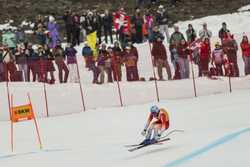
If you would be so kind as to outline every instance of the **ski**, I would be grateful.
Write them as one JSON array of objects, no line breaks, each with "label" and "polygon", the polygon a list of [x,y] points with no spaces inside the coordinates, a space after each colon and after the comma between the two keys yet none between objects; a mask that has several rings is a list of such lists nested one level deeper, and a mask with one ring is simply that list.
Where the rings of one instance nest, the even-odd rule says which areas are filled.
[{"label": "ski", "polygon": [[159,143],[170,140],[170,138],[164,138],[166,139],[162,139],[158,141],[155,143],[144,145],[135,146],[135,147],[127,150],[130,152],[132,152],[140,149],[145,147],[157,144],[161,144]]},{"label": "ski", "polygon": [[[136,147],[144,145],[145,144],[133,144],[129,145],[125,145],[124,147]],[[159,144],[161,143],[156,143]]]},{"label": "ski", "polygon": [[125,145],[125,147],[135,147],[143,145],[144,144],[133,144],[129,145]]}]

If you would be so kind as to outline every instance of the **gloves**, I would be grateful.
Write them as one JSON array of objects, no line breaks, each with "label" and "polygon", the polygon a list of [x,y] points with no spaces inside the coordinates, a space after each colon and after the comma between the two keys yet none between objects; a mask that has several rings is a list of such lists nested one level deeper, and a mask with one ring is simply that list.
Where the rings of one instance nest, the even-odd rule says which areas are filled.
[{"label": "gloves", "polygon": [[161,134],[160,133],[156,135],[155,138],[157,140],[159,140],[161,138]]},{"label": "gloves", "polygon": [[142,136],[145,136],[147,131],[145,128],[141,133]]},{"label": "gloves", "polygon": [[155,136],[156,140],[160,139],[162,134],[164,131],[165,130],[159,130],[158,134]]}]

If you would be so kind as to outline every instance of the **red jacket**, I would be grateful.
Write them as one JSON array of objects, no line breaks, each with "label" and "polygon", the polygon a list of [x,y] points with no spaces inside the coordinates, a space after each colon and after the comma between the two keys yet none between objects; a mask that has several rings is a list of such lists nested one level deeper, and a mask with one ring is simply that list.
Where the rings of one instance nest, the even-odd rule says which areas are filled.
[{"label": "red jacket", "polygon": [[159,59],[166,60],[167,58],[167,54],[165,46],[161,43],[163,42],[154,42],[153,44],[152,51],[152,55],[156,61],[157,60]]},{"label": "red jacket", "polygon": [[246,57],[250,57],[250,46],[249,42],[241,42],[242,55]]},{"label": "red jacket", "polygon": [[180,44],[177,46],[177,50],[179,57],[186,59],[188,58],[188,55],[190,52],[187,47],[188,47],[188,44],[186,43],[184,44]]},{"label": "red jacket", "polygon": [[210,57],[211,52],[210,45],[207,43],[203,42],[201,43],[200,52],[200,59],[209,59]]}]

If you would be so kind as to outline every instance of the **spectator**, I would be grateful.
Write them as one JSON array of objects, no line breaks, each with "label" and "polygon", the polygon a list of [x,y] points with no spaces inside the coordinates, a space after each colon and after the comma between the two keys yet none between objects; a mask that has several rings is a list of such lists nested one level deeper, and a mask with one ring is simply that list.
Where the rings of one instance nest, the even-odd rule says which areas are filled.
[{"label": "spectator", "polygon": [[[54,84],[55,83],[55,79],[54,74],[55,68],[53,63],[54,59],[54,57],[51,51],[50,50],[49,46],[46,44],[45,46],[44,44],[44,48],[46,59],[47,59],[46,64],[46,74],[45,81],[46,81],[51,84]],[[50,79],[48,79],[48,72],[50,75]]]},{"label": "spectator", "polygon": [[223,72],[222,68],[223,64],[224,53],[222,48],[220,44],[218,43],[220,42],[216,42],[215,47],[215,48],[212,53],[212,60],[211,64],[214,66],[215,65],[216,70],[216,74],[219,76],[223,76]]},{"label": "spectator", "polygon": [[3,64],[4,70],[3,70],[5,74],[4,75],[4,81],[15,81],[15,77],[14,76],[16,71],[17,71],[16,67],[14,63],[15,61],[15,57],[14,57],[12,52],[7,46],[7,45],[4,46],[3,55]]},{"label": "spectator", "polygon": [[47,62],[47,57],[45,53],[44,47],[41,45],[39,45],[38,48],[38,53],[39,59],[38,66],[39,64],[38,68],[39,66],[38,73],[38,81],[41,82],[47,82],[46,75],[47,77],[47,68],[46,70]]},{"label": "spectator", "polygon": [[6,47],[7,47],[12,51],[12,55],[13,54],[16,47],[17,46],[15,33],[12,33],[14,32],[10,29],[8,29],[4,34],[3,32],[2,39],[2,44],[6,45]]},{"label": "spectator", "polygon": [[177,47],[177,45],[175,44],[171,45],[170,44],[171,56],[171,61],[173,65],[175,71],[173,79],[181,79],[180,70],[179,61],[179,57]]},{"label": "spectator", "polygon": [[205,38],[208,38],[210,41],[210,39],[212,36],[212,32],[211,31],[207,29],[207,23],[203,23],[203,27],[199,32],[199,36],[202,41],[204,41]]},{"label": "spectator", "polygon": [[72,32],[73,22],[72,13],[71,9],[67,8],[64,13],[63,17],[62,17],[64,21],[65,25],[66,35],[67,39],[67,43],[72,43]]},{"label": "spectator", "polygon": [[134,73],[134,75],[135,73],[134,78],[137,82],[139,79],[138,64],[139,56],[137,48],[134,46],[132,42],[128,42],[128,46],[130,47],[130,53],[131,51],[133,56],[134,55],[136,59],[135,58],[135,62],[136,64],[134,68],[133,66]]},{"label": "spectator", "polygon": [[113,50],[111,58],[112,58],[112,65],[113,77],[115,81],[121,81],[122,77],[122,71],[121,67],[123,64],[122,59],[123,61],[122,52],[120,45],[118,41],[115,41],[114,44]]},{"label": "spectator", "polygon": [[30,81],[31,75],[30,75],[32,72],[32,77],[33,77],[32,81],[34,82],[38,79],[39,65],[39,58],[37,53],[37,49],[35,52],[35,49],[32,48],[32,43],[25,43],[25,53],[27,57],[28,67],[28,81]]},{"label": "spectator", "polygon": [[[68,79],[69,72],[68,68],[65,63],[64,61],[65,57],[65,54],[63,48],[62,48],[60,43],[58,42],[56,46],[53,51],[54,56],[55,58],[55,62],[58,68],[59,74],[59,82],[62,83],[66,83]],[[64,74],[63,76],[63,72],[64,70]]]},{"label": "spectator", "polygon": [[210,58],[211,60],[211,50],[209,38],[205,38],[203,42],[201,43],[200,50],[200,62],[199,67],[200,65],[199,70],[200,68],[199,76],[208,76],[209,69],[208,69]]},{"label": "spectator", "polygon": [[94,14],[94,18],[96,21],[96,29],[97,27],[96,31],[97,31],[98,44],[101,44],[102,42],[102,38],[101,40],[102,34],[102,28],[103,22],[101,14],[95,11],[93,12]]},{"label": "spectator", "polygon": [[15,33],[16,39],[17,44],[18,44],[22,43],[26,41],[26,38],[25,33],[22,27],[20,26],[18,27],[17,28],[17,29]]},{"label": "spectator", "polygon": [[28,80],[28,70],[27,59],[27,55],[25,53],[25,49],[24,45],[21,45],[21,46],[17,48],[15,55],[16,64],[18,65],[18,70],[22,72],[22,76],[23,80],[27,82]]},{"label": "spectator", "polygon": [[247,38],[246,34],[244,34],[243,37],[241,44],[242,54],[242,56],[245,67],[244,70],[245,68],[245,75],[249,75],[250,73],[250,45],[248,40],[248,36]]},{"label": "spectator", "polygon": [[124,57],[124,61],[126,69],[127,82],[128,81],[138,81],[139,79],[137,67],[137,56],[136,56],[134,51],[133,53],[131,46],[127,46],[125,49]]},{"label": "spectator", "polygon": [[221,40],[222,41],[225,37],[226,39],[229,32],[230,34],[230,32],[227,28],[227,26],[225,22],[223,22],[222,25],[222,27],[219,31],[219,37]]},{"label": "spectator", "polygon": [[73,12],[72,15],[73,22],[72,29],[72,35],[73,39],[72,42],[73,46],[78,45],[79,47],[80,43],[80,16],[75,12]]},{"label": "spectator", "polygon": [[185,41],[184,35],[180,32],[179,31],[179,27],[178,26],[174,26],[174,33],[171,35],[170,40],[170,45],[176,45],[176,46],[180,45],[181,41],[184,40]]},{"label": "spectator", "polygon": [[46,30],[42,24],[40,22],[37,26],[37,28],[35,32],[38,44],[41,45],[45,45],[47,42],[46,34]]},{"label": "spectator", "polygon": [[197,36],[195,31],[191,23],[190,25],[189,23],[188,28],[186,31],[187,41],[189,44],[195,41]]},{"label": "spectator", "polygon": [[50,42],[49,44],[50,48],[55,48],[57,44],[58,41],[60,41],[59,36],[58,30],[58,26],[57,25],[54,17],[53,16],[49,16],[48,30],[50,34]]},{"label": "spectator", "polygon": [[153,26],[154,22],[153,15],[154,14],[150,13],[150,10],[147,10],[145,15],[144,18],[145,27],[148,34],[148,39],[149,39],[153,38],[151,37],[153,32]]},{"label": "spectator", "polygon": [[102,23],[103,21],[103,26],[105,39],[105,43],[109,43],[108,40],[108,35],[110,38],[110,43],[113,44],[112,29],[113,21],[113,17],[111,13],[110,14],[109,10],[105,10],[104,16],[103,19]]},{"label": "spectator", "polygon": [[155,18],[156,16],[156,22],[158,26],[159,24],[160,31],[161,33],[166,35],[167,42],[170,42],[170,37],[168,27],[168,19],[169,19],[166,9],[165,10],[163,5],[160,5],[158,8],[157,12]]},{"label": "spectator", "polygon": [[222,45],[224,53],[227,55],[227,58],[229,62],[233,67],[231,72],[231,76],[238,77],[239,77],[239,70],[237,60],[237,54],[238,48],[237,43],[233,37],[234,36],[229,33],[228,33],[227,37],[223,39],[223,43]]},{"label": "spectator", "polygon": [[187,47],[188,47],[188,45],[186,41],[184,40],[186,39],[182,39],[179,45],[177,45],[178,58],[178,62],[180,69],[180,73],[181,79],[184,79],[189,78],[189,62],[188,57],[189,51]]},{"label": "spectator", "polygon": [[68,44],[68,45],[65,50],[65,55],[67,59],[67,64],[69,71],[69,81],[72,83],[77,83],[79,82],[79,78],[77,70],[77,60],[76,56],[77,52],[73,45],[74,44]]},{"label": "spectator", "polygon": [[165,47],[162,42],[162,38],[158,37],[156,41],[154,43],[153,41],[152,53],[153,59],[158,71],[159,80],[163,81],[164,80],[162,72],[162,68],[165,67],[168,75],[168,80],[171,80],[172,78],[170,67],[167,58],[167,52]]},{"label": "spectator", "polygon": [[109,55],[106,47],[107,47],[105,43],[102,43],[101,46],[101,50],[100,48],[98,58],[97,60],[99,73],[100,79],[100,84],[103,84],[104,82],[105,77],[105,73],[106,73],[108,78],[108,82],[112,82],[112,78],[111,65],[111,57]]},{"label": "spectator", "polygon": [[133,35],[135,35],[133,39],[134,39],[133,42],[138,43],[142,43],[143,41],[143,26],[144,22],[143,18],[141,14],[141,12],[139,8],[137,8],[136,11],[135,15],[132,19],[131,24],[132,22],[132,26],[134,26],[135,32],[135,34]]},{"label": "spectator", "polygon": [[152,34],[149,39],[149,40],[151,43],[157,41],[158,37],[159,39],[160,37],[163,42],[164,38],[163,34],[159,31],[159,27],[158,26],[154,26],[153,29]]}]

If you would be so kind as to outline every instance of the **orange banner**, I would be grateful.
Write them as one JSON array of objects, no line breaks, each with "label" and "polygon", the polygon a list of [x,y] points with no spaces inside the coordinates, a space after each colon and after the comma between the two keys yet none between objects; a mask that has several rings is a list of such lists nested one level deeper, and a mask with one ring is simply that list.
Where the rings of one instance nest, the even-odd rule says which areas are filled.
[{"label": "orange banner", "polygon": [[27,105],[25,105],[13,107],[11,108],[12,114],[11,113],[12,121],[13,123],[14,121],[14,123],[19,121],[28,120],[34,119],[34,114],[32,108],[33,107],[29,104]]}]

